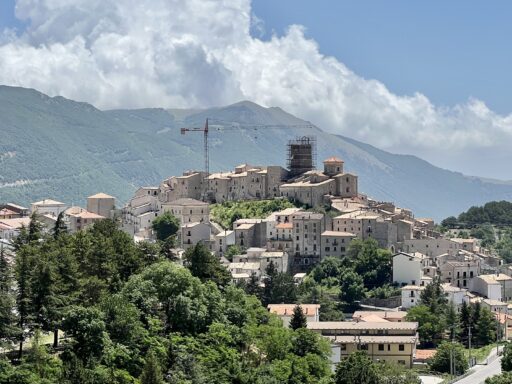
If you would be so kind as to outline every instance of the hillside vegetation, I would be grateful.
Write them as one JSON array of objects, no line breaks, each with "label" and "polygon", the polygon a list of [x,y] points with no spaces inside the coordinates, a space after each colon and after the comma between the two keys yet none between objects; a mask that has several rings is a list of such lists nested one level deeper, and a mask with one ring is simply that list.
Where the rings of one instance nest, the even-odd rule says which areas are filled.
[{"label": "hillside vegetation", "polygon": [[287,208],[291,208],[295,207],[292,203],[285,199],[275,199],[271,200],[249,201],[230,201],[219,204],[210,205],[210,212],[212,220],[220,224],[225,229],[231,229],[233,222],[239,219],[260,218],[266,218],[270,213],[282,210]]},{"label": "hillside vegetation", "polygon": [[[334,155],[345,160],[346,170],[358,174],[361,191],[378,200],[394,201],[398,205],[412,209],[420,217],[432,217],[439,220],[473,205],[492,200],[512,199],[512,184],[503,182],[496,182],[469,177],[438,168],[414,156],[395,155],[349,138],[327,133],[313,126],[309,128],[292,127],[308,123],[277,108],[265,108],[250,102],[241,102],[229,106],[198,111],[154,109],[101,111],[89,104],[76,102],[60,97],[49,97],[34,90],[12,87],[0,86],[0,198],[0,202],[14,201],[23,204],[49,197],[71,204],[83,203],[85,197],[100,191],[116,196],[120,202],[125,202],[140,185],[157,185],[165,178],[193,169],[203,170],[202,135],[194,133],[180,135],[180,127],[198,127],[203,125],[206,117],[241,124],[242,128],[223,131],[212,126],[211,136],[210,167],[212,171],[228,170],[241,163],[257,165],[286,165],[286,142],[296,136],[315,135],[317,140],[318,167],[322,167],[321,160]],[[243,129],[243,124],[254,125],[269,124],[273,128]]]}]

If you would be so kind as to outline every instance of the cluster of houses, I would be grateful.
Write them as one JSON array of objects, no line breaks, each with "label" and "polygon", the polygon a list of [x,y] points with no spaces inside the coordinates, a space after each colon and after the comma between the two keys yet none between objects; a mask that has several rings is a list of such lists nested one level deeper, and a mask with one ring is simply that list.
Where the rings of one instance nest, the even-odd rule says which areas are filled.
[{"label": "cluster of houses", "polygon": [[44,226],[48,230],[52,229],[60,216],[70,232],[73,233],[80,230],[85,229],[96,222],[108,218],[113,218],[115,214],[115,197],[102,193],[98,193],[87,198],[87,208],[83,208],[78,206],[69,206],[65,203],[50,199],[45,199],[31,204],[30,208],[23,207],[12,203],[0,205],[0,240],[5,244],[11,241],[19,234],[22,227],[28,228],[30,221],[30,216],[35,212],[38,219]]},{"label": "cluster of houses", "polygon": [[[262,284],[266,269],[271,262],[278,271],[292,273],[296,282],[300,282],[314,265],[328,257],[344,258],[353,239],[375,239],[381,248],[389,249],[393,255],[393,282],[401,288],[401,310],[356,312],[348,322],[319,322],[319,304],[303,304],[309,328],[331,340],[334,363],[356,349],[364,349],[376,361],[391,361],[411,368],[416,357],[417,323],[405,321],[406,310],[418,304],[421,293],[434,279],[440,279],[447,298],[458,309],[463,302],[472,303],[477,302],[493,311],[500,320],[508,338],[512,336],[512,305],[507,304],[512,298],[512,270],[504,266],[496,255],[480,246],[475,239],[448,238],[436,231],[433,219],[415,218],[410,210],[398,207],[392,203],[372,200],[358,191],[358,176],[344,171],[344,162],[334,156],[323,161],[324,170],[310,170],[290,178],[287,170],[278,166],[261,166],[239,165],[232,171],[207,175],[203,172],[189,172],[166,179],[159,186],[139,188],[123,208],[117,209],[114,197],[101,193],[88,197],[86,207],[71,206],[49,199],[36,202],[27,208],[12,204],[0,205],[0,241],[8,243],[29,223],[31,213],[37,213],[40,220],[51,229],[60,215],[72,233],[106,218],[113,218],[120,221],[122,229],[133,236],[136,241],[155,240],[151,224],[160,215],[169,212],[179,219],[181,227],[178,233],[178,254],[199,243],[205,244],[230,271],[234,282],[256,278]],[[257,219],[237,219],[228,230],[211,220],[209,202],[272,199],[286,199],[299,203],[304,208],[288,208]],[[286,327],[292,315],[295,304],[269,304],[269,310],[282,318]],[[238,246],[239,254],[226,256],[231,246]]]}]

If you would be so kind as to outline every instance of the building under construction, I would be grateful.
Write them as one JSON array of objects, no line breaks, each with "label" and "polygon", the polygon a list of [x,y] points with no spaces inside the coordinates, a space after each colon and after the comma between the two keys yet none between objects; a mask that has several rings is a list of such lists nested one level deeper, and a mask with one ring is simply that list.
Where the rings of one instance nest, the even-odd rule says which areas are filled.
[{"label": "building under construction", "polygon": [[313,136],[302,136],[288,142],[287,151],[288,158],[287,163],[290,178],[296,177],[315,168],[316,156],[316,138]]}]

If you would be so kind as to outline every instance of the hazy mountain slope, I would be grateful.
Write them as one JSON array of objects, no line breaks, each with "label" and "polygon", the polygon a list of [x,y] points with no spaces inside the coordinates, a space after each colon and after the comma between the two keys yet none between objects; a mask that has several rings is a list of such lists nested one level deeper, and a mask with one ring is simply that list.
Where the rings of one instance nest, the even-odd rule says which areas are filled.
[{"label": "hazy mountain slope", "polygon": [[88,104],[75,102],[61,97],[51,98],[34,90],[0,86],[0,201],[15,201],[26,204],[36,199],[51,197],[69,202],[82,203],[87,195],[101,190],[114,195],[122,201],[127,199],[139,185],[156,185],[165,177],[190,169],[203,169],[202,134],[195,131],[181,136],[179,128],[183,126],[203,126],[206,117],[248,125],[258,124],[283,125],[276,128],[220,129],[218,125],[211,124],[211,170],[224,170],[245,162],[255,164],[286,164],[286,144],[289,139],[304,135],[316,135],[318,145],[318,167],[324,158],[335,154],[344,159],[347,170],[358,174],[362,191],[377,199],[392,200],[415,211],[417,215],[440,218],[463,211],[473,204],[480,204],[489,200],[508,199],[512,198],[512,184],[470,177],[441,169],[413,156],[394,155],[351,139],[326,133],[315,127],[305,128],[288,126],[308,124],[278,108],[264,108],[250,102],[242,102],[226,107],[207,110],[175,110],[153,109],[101,111]]}]

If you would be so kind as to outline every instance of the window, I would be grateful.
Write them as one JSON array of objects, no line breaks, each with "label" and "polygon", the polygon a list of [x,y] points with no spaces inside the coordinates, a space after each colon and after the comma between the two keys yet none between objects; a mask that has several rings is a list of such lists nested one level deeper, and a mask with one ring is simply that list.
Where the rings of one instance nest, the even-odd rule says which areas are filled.
[{"label": "window", "polygon": [[405,360],[398,360],[398,364],[403,365],[405,365]]},{"label": "window", "polygon": [[399,351],[405,351],[405,345],[403,344],[399,344],[398,348],[399,346]]},{"label": "window", "polygon": [[325,251],[328,252],[330,251],[330,247],[325,247]]},{"label": "window", "polygon": [[470,271],[470,278],[474,277],[473,276],[473,271]]},{"label": "window", "polygon": [[384,344],[378,344],[378,350],[380,351],[384,351]]},{"label": "window", "polygon": [[366,344],[362,344],[360,347],[361,350],[363,350],[367,351],[368,349],[368,345]]},{"label": "window", "polygon": [[346,351],[346,344],[340,344],[340,350],[342,351]]}]

